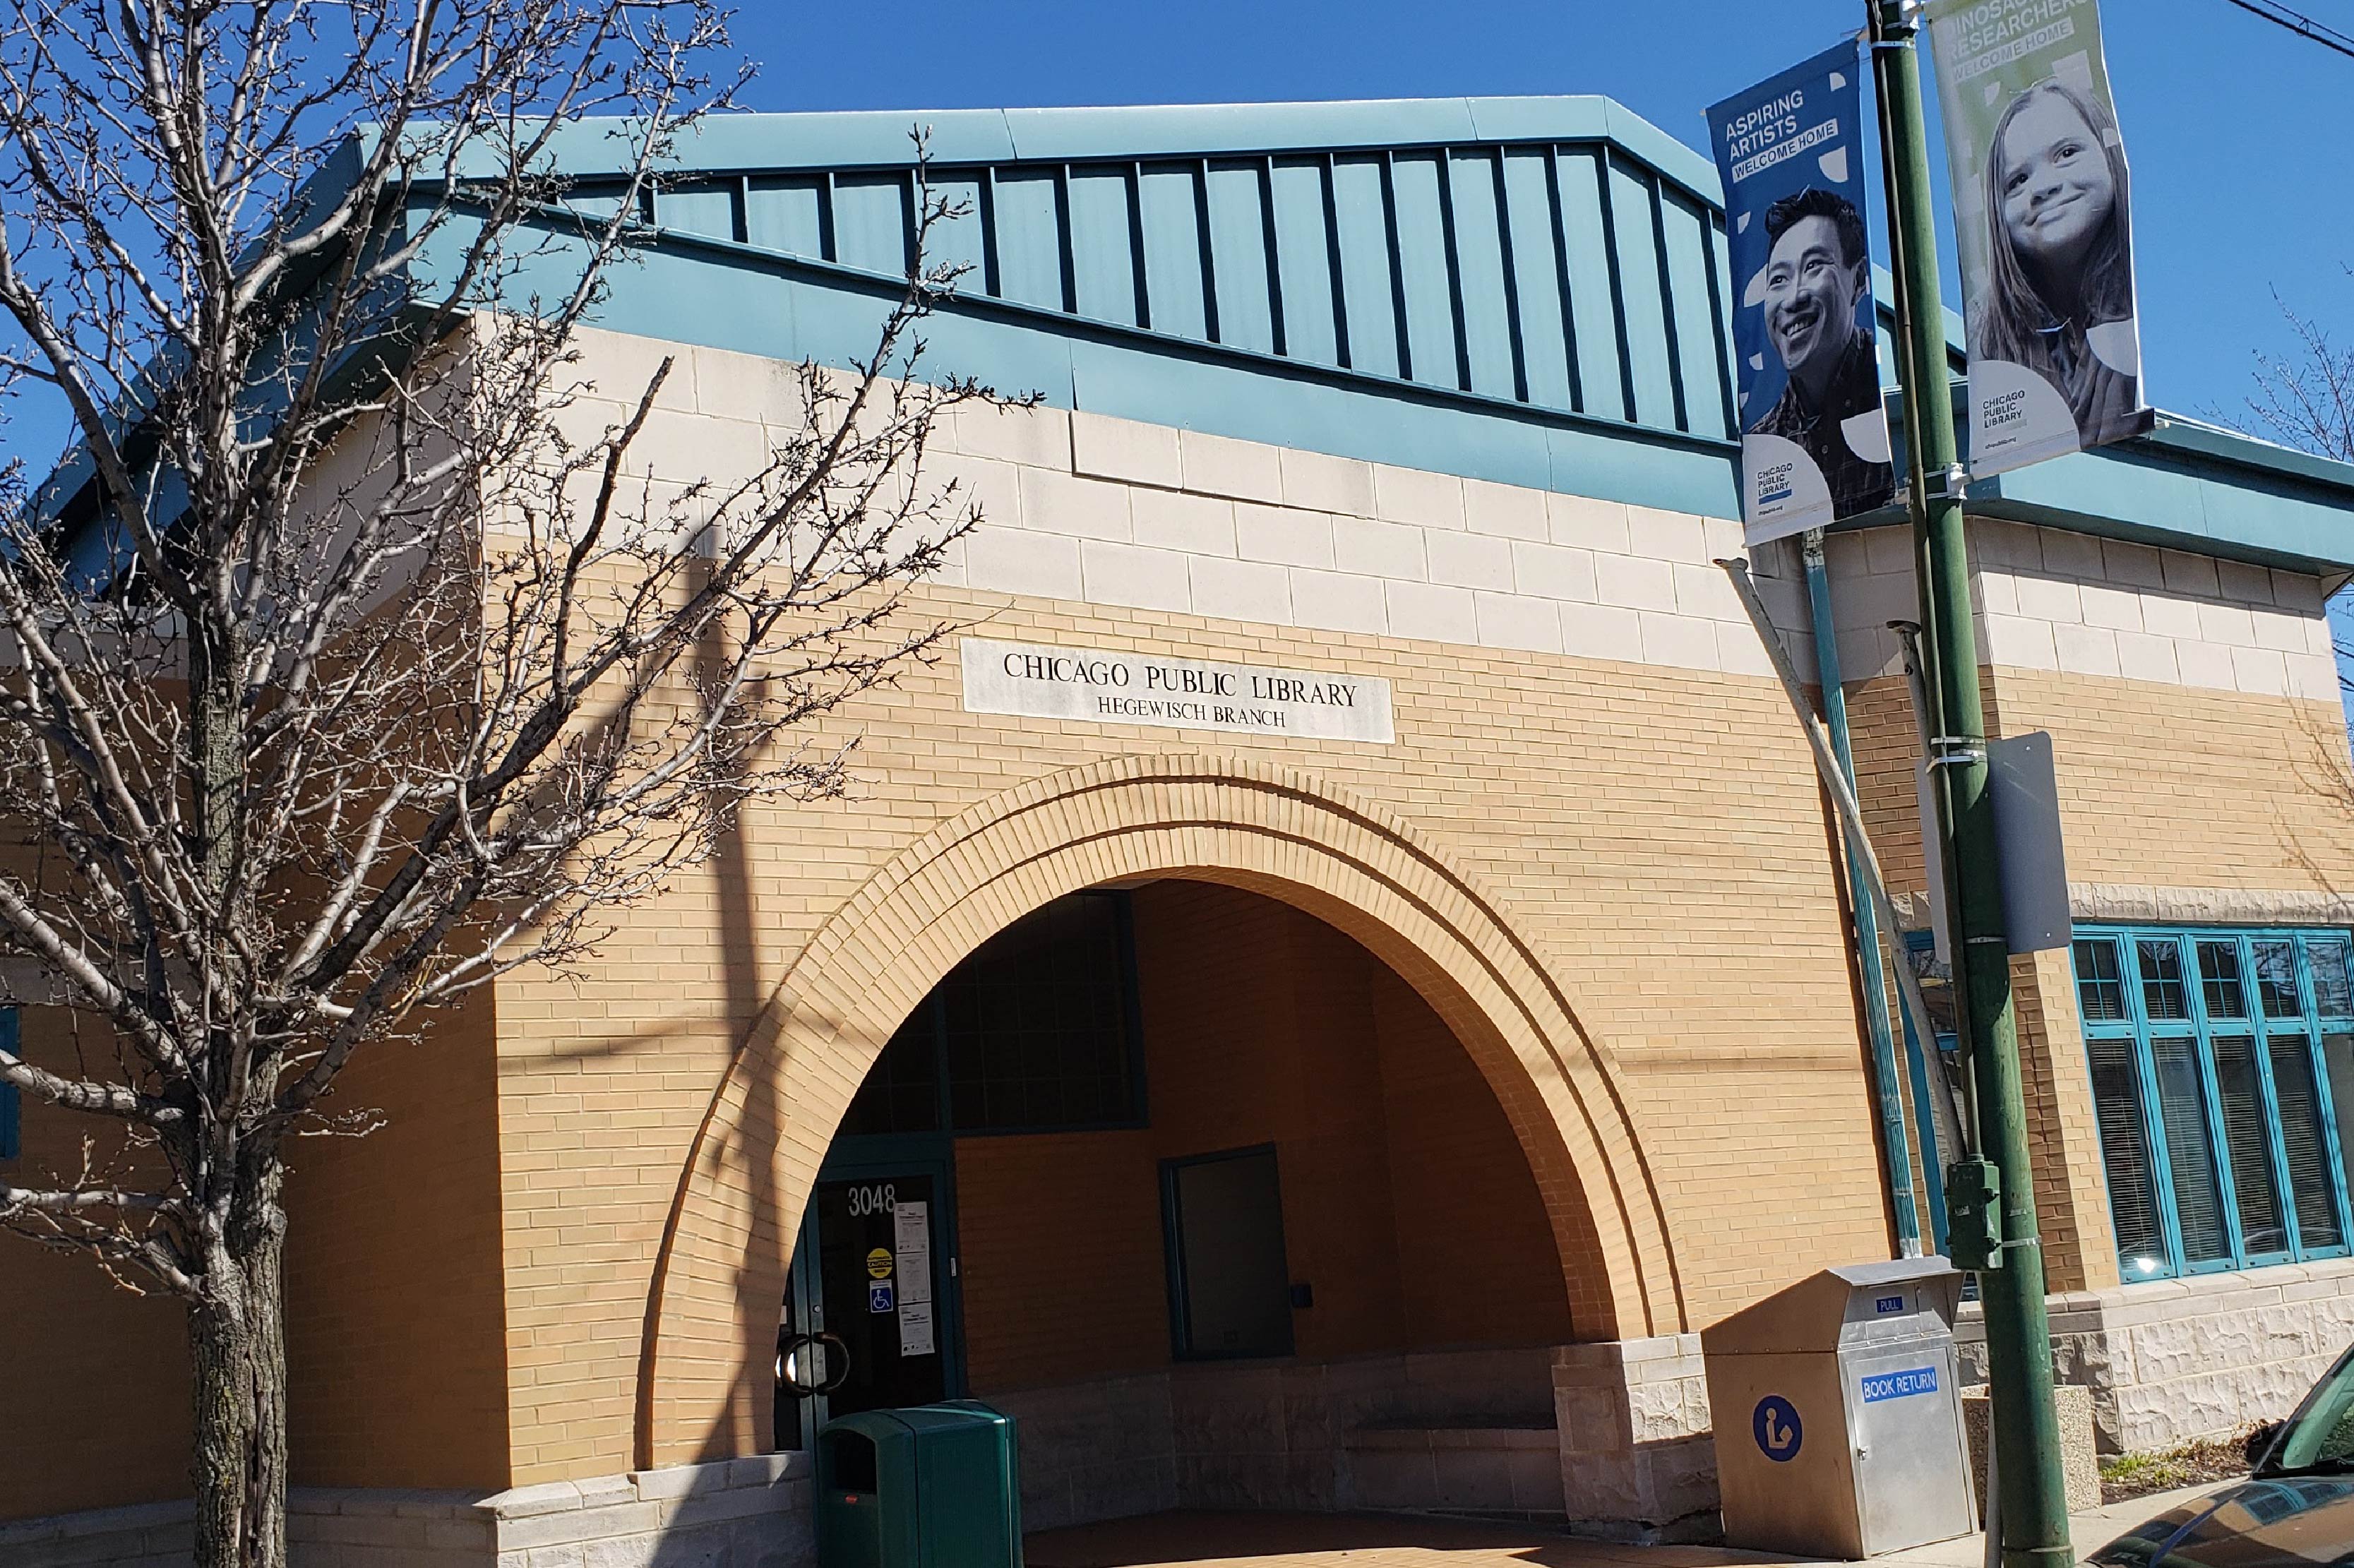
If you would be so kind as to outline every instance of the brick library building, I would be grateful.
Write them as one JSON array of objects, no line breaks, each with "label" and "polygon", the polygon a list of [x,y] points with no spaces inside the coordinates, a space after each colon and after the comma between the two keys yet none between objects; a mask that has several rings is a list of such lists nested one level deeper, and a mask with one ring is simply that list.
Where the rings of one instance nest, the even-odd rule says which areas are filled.
[{"label": "brick library building", "polygon": [[[1808,1273],[1940,1242],[1944,1039],[1895,1030],[1900,1126],[1885,1124],[1840,832],[1766,650],[1715,558],[1741,554],[1723,217],[1707,160],[1600,98],[935,114],[931,179],[972,204],[946,243],[973,271],[928,325],[931,363],[1042,400],[953,413],[931,460],[985,514],[915,601],[960,629],[944,657],[825,721],[825,739],[860,741],[848,799],[752,811],[717,860],[632,910],[582,978],[514,973],[424,1039],[355,1067],[340,1096],[383,1111],[382,1131],[296,1150],[288,1272],[295,1557],[312,1564],[797,1563],[809,1554],[812,1435],[843,1412],[972,1396],[1016,1416],[1028,1529],[1175,1509],[1470,1510],[1641,1540],[1707,1535],[1717,1499],[1700,1330]],[[2354,1332],[2354,795],[2324,599],[2354,572],[2354,471],[2162,412],[2150,434],[1972,486],[1972,584],[1991,727],[2053,737],[2073,943],[2013,961],[2060,1376],[2088,1387],[2103,1448],[2139,1450],[2280,1414]],[[677,360],[634,451],[657,479],[693,482],[795,418],[788,363],[863,353],[911,247],[907,114],[730,117],[702,128],[581,350],[617,420],[662,356]],[[169,1560],[186,1550],[189,1418],[179,1308],[115,1288],[84,1261],[16,1246],[0,1269],[11,1418],[0,1425],[0,1563]],[[1915,617],[1911,532],[1896,510],[1833,531],[1812,570],[1796,540],[1754,552],[1757,585],[1804,678],[1843,691],[1865,815],[1900,908],[1926,911],[1913,704],[1895,622]],[[80,1128],[30,1105],[1,1172],[68,1162]],[[1885,963],[1915,963],[1926,931],[1882,931]],[[69,1026],[27,1009],[28,1051]]]}]

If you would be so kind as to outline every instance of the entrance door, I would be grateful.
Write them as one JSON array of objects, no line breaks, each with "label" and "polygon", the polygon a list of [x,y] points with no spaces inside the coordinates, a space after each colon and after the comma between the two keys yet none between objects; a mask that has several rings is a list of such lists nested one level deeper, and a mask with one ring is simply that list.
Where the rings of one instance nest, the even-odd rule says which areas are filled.
[{"label": "entrance door", "polygon": [[800,1238],[780,1326],[776,1432],[779,1448],[806,1447],[825,1421],[852,1411],[935,1403],[960,1390],[950,1292],[952,1268],[945,1170],[899,1168],[820,1181]]}]

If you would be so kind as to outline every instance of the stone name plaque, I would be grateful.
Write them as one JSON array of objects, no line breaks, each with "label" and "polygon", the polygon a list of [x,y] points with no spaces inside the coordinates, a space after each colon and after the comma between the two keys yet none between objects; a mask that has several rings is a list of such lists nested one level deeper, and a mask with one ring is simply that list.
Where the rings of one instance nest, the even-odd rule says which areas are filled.
[{"label": "stone name plaque", "polygon": [[1390,683],[1384,679],[1283,668],[1166,658],[1145,654],[964,639],[961,644],[964,708],[970,712],[1240,732],[1261,736],[1389,744],[1394,741]]}]

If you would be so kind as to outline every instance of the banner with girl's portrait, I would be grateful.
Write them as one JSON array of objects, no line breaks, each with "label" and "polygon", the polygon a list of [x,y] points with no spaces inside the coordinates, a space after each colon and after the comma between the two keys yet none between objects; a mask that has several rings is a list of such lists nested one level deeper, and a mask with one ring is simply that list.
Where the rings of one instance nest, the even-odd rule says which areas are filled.
[{"label": "banner with girl's portrait", "polygon": [[2151,424],[2141,386],[2130,227],[2129,181],[2102,48],[2096,0],[1932,0],[1927,8],[1946,132],[1969,348],[1969,470],[1988,476],[2144,432]]}]

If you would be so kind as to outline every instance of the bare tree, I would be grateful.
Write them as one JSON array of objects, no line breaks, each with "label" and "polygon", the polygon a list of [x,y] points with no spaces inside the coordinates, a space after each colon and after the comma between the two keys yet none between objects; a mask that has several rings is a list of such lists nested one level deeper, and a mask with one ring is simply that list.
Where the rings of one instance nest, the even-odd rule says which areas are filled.
[{"label": "bare tree", "polygon": [[[2354,346],[2338,342],[2319,321],[2281,304],[2297,346],[2286,355],[2255,351],[2257,392],[2248,399],[2248,410],[2257,429],[2285,444],[2344,461],[2354,462]],[[2354,268],[2349,268],[2348,280],[2354,282]]]},{"label": "bare tree", "polygon": [[[2318,319],[2300,313],[2276,298],[2296,344],[2294,351],[2281,355],[2255,350],[2257,391],[2247,399],[2248,424],[2253,431],[2300,450],[2354,464],[2354,346],[2339,343]],[[2354,648],[2332,615],[2332,649],[2337,660],[2341,697],[2354,698],[2354,681],[2347,673],[2354,660]],[[2354,282],[2354,268],[2347,268],[2348,279]]]},{"label": "bare tree", "polygon": [[[272,1568],[285,1561],[286,1396],[281,1287],[288,1140],[366,1122],[329,1097],[354,1055],[412,1036],[441,1007],[519,965],[582,961],[613,912],[705,856],[748,800],[829,797],[845,787],[844,755],[795,745],[790,732],[921,658],[945,630],[903,613],[905,593],[972,517],[917,473],[937,416],[987,389],[919,376],[919,321],[949,276],[916,268],[863,365],[801,375],[801,403],[748,478],[656,494],[628,458],[670,364],[600,420],[582,396],[576,333],[631,254],[678,135],[730,100],[721,16],[704,0],[25,0],[0,33],[0,381],[19,429],[67,429],[62,466],[10,464],[0,489],[0,1000],[66,1009],[80,1044],[0,1053],[0,1080],[91,1127],[80,1160],[0,1188],[0,1224],[186,1301],[193,1365],[197,1562]],[[590,137],[604,183],[574,191],[556,170]],[[919,238],[947,213],[917,179]]]}]

